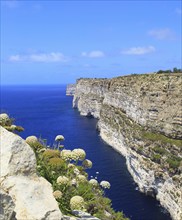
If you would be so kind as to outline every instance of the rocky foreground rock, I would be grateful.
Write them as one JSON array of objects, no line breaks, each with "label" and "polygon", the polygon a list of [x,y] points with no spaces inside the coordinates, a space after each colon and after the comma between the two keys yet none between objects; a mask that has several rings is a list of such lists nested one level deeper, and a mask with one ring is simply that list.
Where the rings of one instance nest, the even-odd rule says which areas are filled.
[{"label": "rocky foreground rock", "polygon": [[36,174],[36,161],[35,156],[33,151],[30,147],[23,139],[1,127],[0,126],[0,131],[1,137],[0,141],[1,147],[0,145],[1,171],[0,169],[1,175],[0,179],[1,187],[0,196],[1,194],[0,219],[7,220],[17,219],[18,220],[42,220],[40,219],[53,220],[51,219],[61,220],[62,214],[59,209],[57,203],[52,194],[52,189],[51,184],[44,179]]},{"label": "rocky foreground rock", "polygon": [[0,182],[1,186],[0,191],[0,220],[88,220],[86,219],[95,220],[99,220],[98,218],[94,217],[87,213],[78,210],[73,212],[77,217],[71,216],[73,217],[62,215],[57,202],[53,196],[53,190],[51,184],[47,180],[42,177],[38,176],[36,172],[36,158],[34,153],[30,146],[20,137],[8,131],[0,126]]},{"label": "rocky foreground rock", "polygon": [[167,209],[173,219],[178,220],[182,219],[182,150],[182,108],[181,104],[182,84],[182,73],[177,74],[155,74],[133,75],[123,77],[119,77],[111,79],[92,79],[84,78],[77,80],[75,93],[73,101],[73,107],[78,109],[81,115],[88,116],[92,116],[99,119],[97,126],[100,132],[100,136],[112,147],[125,156],[128,169],[136,183],[138,184],[140,191],[153,196],[160,201],[161,205]]}]

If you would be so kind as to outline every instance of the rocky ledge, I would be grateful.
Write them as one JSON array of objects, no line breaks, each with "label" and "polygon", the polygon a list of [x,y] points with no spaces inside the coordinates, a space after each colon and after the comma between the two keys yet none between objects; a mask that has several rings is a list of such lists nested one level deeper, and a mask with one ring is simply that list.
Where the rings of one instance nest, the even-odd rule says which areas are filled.
[{"label": "rocky ledge", "polygon": [[138,184],[140,191],[153,196],[160,201],[161,205],[167,209],[174,220],[182,220],[182,194],[181,190],[182,174],[182,122],[181,105],[182,83],[182,73],[172,74],[153,74],[133,75],[108,79],[81,79],[77,80],[74,98],[73,99],[73,107],[78,109],[81,115],[88,116],[92,116],[99,119],[98,124],[98,128],[100,132],[100,136],[112,147],[125,156],[128,169],[133,177],[134,181]]}]

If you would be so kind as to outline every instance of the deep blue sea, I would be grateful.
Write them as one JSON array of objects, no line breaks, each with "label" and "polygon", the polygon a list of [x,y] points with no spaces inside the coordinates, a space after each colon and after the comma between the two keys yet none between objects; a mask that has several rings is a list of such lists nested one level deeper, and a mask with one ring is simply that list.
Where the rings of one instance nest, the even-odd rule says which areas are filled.
[{"label": "deep blue sea", "polygon": [[86,151],[88,159],[92,160],[93,164],[93,168],[89,172],[89,174],[95,177],[97,172],[99,171],[98,180],[108,180],[111,184],[111,189],[106,191],[106,195],[112,200],[112,204],[114,209],[119,211],[123,211],[127,217],[129,217],[133,220],[171,220],[169,216],[159,204],[156,200],[137,191],[137,186],[133,181],[131,176],[128,171],[123,157],[102,141],[96,128],[97,120],[92,118],[84,117],[80,116],[78,111],[72,108],[72,97],[65,95],[66,87],[65,85],[49,85],[45,86],[1,86],[1,112],[3,111],[7,112],[10,116],[16,119],[15,124],[23,126],[26,130],[19,134],[24,138],[30,135],[35,135],[47,139],[48,144],[52,144],[56,135],[60,134],[64,135],[65,139],[64,144],[66,149],[82,148]]}]

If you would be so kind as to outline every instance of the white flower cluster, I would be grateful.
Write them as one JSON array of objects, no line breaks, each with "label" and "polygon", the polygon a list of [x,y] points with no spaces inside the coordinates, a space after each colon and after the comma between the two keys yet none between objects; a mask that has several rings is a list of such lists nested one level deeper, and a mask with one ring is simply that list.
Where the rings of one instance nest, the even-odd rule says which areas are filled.
[{"label": "white flower cluster", "polygon": [[27,142],[25,143],[34,143],[38,142],[38,140],[36,136],[28,136],[25,141]]},{"label": "white flower cluster", "polygon": [[10,129],[15,130],[17,126],[16,125],[12,125],[11,124]]},{"label": "white flower cluster", "polygon": [[98,186],[98,181],[95,179],[90,179],[89,183],[94,186]]},{"label": "white flower cluster", "polygon": [[71,181],[71,185],[76,186],[77,186],[77,182],[76,179],[72,179]]},{"label": "white flower cluster", "polygon": [[82,149],[74,149],[73,151],[69,150],[62,150],[60,156],[61,154],[61,157],[65,160],[71,161],[69,160],[79,161],[77,160],[83,161],[85,158],[86,154],[84,150]]},{"label": "white flower cluster", "polygon": [[74,170],[74,174],[79,175],[80,173],[80,172],[76,167]]},{"label": "white flower cluster", "polygon": [[72,159],[72,154],[71,150],[62,150],[60,156],[61,154],[62,159],[66,160],[67,161],[73,160]]},{"label": "white flower cluster", "polygon": [[82,163],[83,167],[86,168],[92,168],[92,161],[91,161],[87,159],[85,159]]},{"label": "white flower cluster", "polygon": [[37,165],[37,169],[41,169],[42,167],[39,165]]},{"label": "white flower cluster", "polygon": [[74,168],[76,166],[74,164],[70,163],[68,164],[68,168]]},{"label": "white flower cluster", "polygon": [[76,159],[77,160],[83,161],[85,159],[86,155],[85,151],[83,149],[77,148],[79,149],[74,149],[72,152],[74,156]]},{"label": "white flower cluster", "polygon": [[69,183],[69,179],[65,176],[59,176],[57,179],[57,184],[60,185],[65,185]]},{"label": "white flower cluster", "polygon": [[63,135],[57,135],[55,139],[55,141],[63,141],[65,139]]},{"label": "white flower cluster", "polygon": [[55,199],[60,199],[62,196],[63,195],[61,191],[57,190],[53,192],[53,197],[54,195]]},{"label": "white flower cluster", "polygon": [[109,182],[107,181],[101,181],[100,184],[102,187],[106,189],[107,188],[108,190],[111,186]]},{"label": "white flower cluster", "polygon": [[79,196],[75,196],[71,198],[70,203],[70,208],[73,210],[83,210],[85,205],[85,203],[83,197]]},{"label": "white flower cluster", "polygon": [[77,175],[77,180],[82,183],[86,182],[87,180],[87,178],[83,175],[79,174],[81,175]]},{"label": "white flower cluster", "polygon": [[3,114],[0,114],[0,122],[4,122],[8,120],[9,120],[9,116],[5,113],[1,113]]}]

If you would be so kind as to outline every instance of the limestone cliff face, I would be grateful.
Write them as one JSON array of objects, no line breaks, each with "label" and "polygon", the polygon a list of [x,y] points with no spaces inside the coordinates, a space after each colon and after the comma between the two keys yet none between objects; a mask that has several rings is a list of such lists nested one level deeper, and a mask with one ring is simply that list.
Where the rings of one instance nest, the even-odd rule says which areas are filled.
[{"label": "limestone cliff face", "polygon": [[78,109],[79,110],[81,115],[86,116],[94,116],[95,118],[99,118],[100,114],[101,105],[102,105],[104,97],[104,94],[108,91],[109,85],[109,80],[101,79],[81,79],[77,81],[74,98],[73,101],[73,107]]},{"label": "limestone cliff face", "polygon": [[73,96],[75,94],[75,90],[76,86],[75,84],[68,84],[66,90],[66,95],[69,96]]},{"label": "limestone cliff face", "polygon": [[110,79],[81,79],[77,81],[76,89],[73,102],[73,107],[77,107],[82,115],[91,116],[99,118],[98,125],[102,139],[123,155],[125,156],[128,169],[142,192],[149,194],[157,198],[160,202],[170,213],[173,219],[180,220],[182,216],[181,210],[182,204],[181,184],[182,178],[181,174],[182,142],[182,111],[181,104],[182,74],[148,74],[143,75],[136,75],[121,77]]}]

